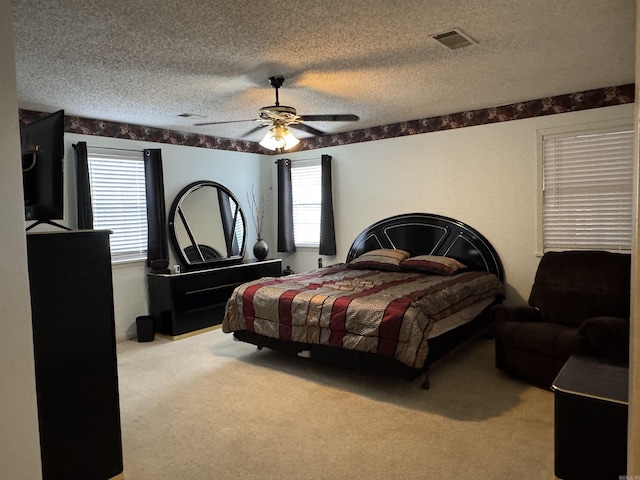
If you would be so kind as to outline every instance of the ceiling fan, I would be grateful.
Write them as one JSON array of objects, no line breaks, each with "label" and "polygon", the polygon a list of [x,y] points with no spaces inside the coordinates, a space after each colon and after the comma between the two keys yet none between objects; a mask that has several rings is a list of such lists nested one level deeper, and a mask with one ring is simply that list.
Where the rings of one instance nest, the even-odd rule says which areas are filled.
[{"label": "ceiling fan", "polygon": [[249,135],[263,128],[271,127],[260,144],[267,149],[281,151],[289,150],[298,144],[299,140],[289,131],[289,127],[307,132],[320,137],[325,133],[304,123],[306,121],[358,121],[359,116],[351,114],[298,115],[295,108],[279,104],[279,90],[284,82],[284,77],[278,77],[272,76],[267,79],[275,91],[275,105],[264,107],[259,110],[259,118],[254,119],[196,123],[195,126],[200,126],[246,122],[252,121],[262,123],[248,132],[244,136]]}]

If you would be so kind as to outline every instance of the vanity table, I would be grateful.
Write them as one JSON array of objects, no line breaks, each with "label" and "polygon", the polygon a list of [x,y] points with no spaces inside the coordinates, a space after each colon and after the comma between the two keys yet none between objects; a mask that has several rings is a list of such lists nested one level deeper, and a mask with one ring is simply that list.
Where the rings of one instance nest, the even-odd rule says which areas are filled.
[{"label": "vanity table", "polygon": [[281,259],[272,259],[238,264],[177,274],[148,274],[148,283],[150,298],[150,313],[155,319],[155,329],[159,334],[172,339],[177,339],[209,329],[222,322],[225,306],[234,288],[243,283],[263,277],[281,276]]},{"label": "vanity table", "polygon": [[155,331],[165,337],[176,339],[204,331],[222,323],[226,303],[235,288],[243,283],[265,277],[279,277],[282,272],[281,260],[244,261],[247,238],[247,224],[240,203],[230,190],[218,183],[206,179],[188,184],[178,193],[171,206],[168,218],[169,232],[172,246],[181,268],[181,273],[157,272],[148,274],[150,313],[154,318]]}]

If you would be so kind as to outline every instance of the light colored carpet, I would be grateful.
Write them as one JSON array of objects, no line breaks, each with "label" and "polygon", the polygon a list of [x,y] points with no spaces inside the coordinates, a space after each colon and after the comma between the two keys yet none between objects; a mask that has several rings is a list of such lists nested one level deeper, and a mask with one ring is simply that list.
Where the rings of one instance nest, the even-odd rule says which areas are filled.
[{"label": "light colored carpet", "polygon": [[493,341],[479,338],[432,366],[430,391],[420,390],[420,380],[412,382],[321,364],[307,358],[287,356],[232,340],[232,336],[216,330],[176,341],[157,339],[150,343],[120,342],[118,348],[121,414],[123,437],[124,475],[126,480],[307,479],[553,479],[553,394],[509,378],[494,368]]}]

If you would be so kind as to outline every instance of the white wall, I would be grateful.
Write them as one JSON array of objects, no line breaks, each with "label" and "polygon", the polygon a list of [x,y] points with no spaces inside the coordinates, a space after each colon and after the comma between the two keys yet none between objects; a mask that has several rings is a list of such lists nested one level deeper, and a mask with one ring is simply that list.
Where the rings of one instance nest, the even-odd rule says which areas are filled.
[{"label": "white wall", "polygon": [[[333,156],[333,184],[337,255],[332,258],[325,257],[325,264],[344,261],[352,240],[366,227],[387,216],[410,212],[429,212],[456,218],[476,228],[494,245],[504,264],[507,283],[507,302],[512,303],[527,301],[539,259],[537,248],[537,130],[625,118],[633,126],[634,104],[583,111],[445,131],[289,154],[292,160],[316,157],[326,153]],[[317,268],[318,249],[301,249],[294,254],[283,254],[283,265],[290,264],[296,273]],[[277,174],[272,167],[272,179]]]},{"label": "white wall", "polygon": [[0,295],[2,306],[0,310],[0,323],[2,330],[0,337],[0,476],[4,478],[32,480],[41,478],[41,469],[36,398],[31,317],[26,248],[18,118],[18,111],[11,17],[11,4],[9,0],[0,0],[0,119],[0,232]]},{"label": "white wall", "polygon": [[[640,264],[637,252],[640,245],[640,223],[638,216],[640,209],[640,160],[639,151],[640,111],[637,100],[634,118],[634,124],[636,129],[635,170],[635,211],[634,250],[636,254],[632,256],[631,281],[632,294],[631,299],[630,326],[630,352],[629,389],[628,431],[627,440],[627,469],[626,474],[630,476],[640,476],[640,379],[638,375],[640,367]],[[640,35],[636,35],[636,79],[640,77]],[[637,7],[638,2],[636,2],[636,31],[640,21],[640,11]],[[635,91],[635,99],[640,98],[640,86],[636,80]]]}]

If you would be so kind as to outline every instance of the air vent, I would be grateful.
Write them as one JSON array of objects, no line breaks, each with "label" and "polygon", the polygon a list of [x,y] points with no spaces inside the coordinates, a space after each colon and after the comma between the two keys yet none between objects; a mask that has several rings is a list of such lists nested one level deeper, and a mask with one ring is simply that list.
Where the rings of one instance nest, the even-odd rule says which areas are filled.
[{"label": "air vent", "polygon": [[438,34],[432,36],[434,39],[449,49],[453,50],[477,44],[478,43],[458,29],[453,29],[448,31]]}]

